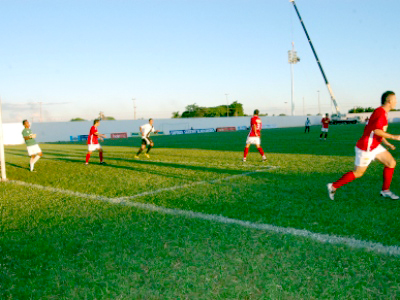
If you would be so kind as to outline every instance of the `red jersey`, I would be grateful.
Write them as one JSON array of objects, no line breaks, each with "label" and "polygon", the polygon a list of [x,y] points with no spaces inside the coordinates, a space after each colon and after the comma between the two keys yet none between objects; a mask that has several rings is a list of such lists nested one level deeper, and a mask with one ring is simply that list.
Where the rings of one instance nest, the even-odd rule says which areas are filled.
[{"label": "red jersey", "polygon": [[98,130],[96,126],[92,126],[90,130],[87,142],[87,144],[99,144],[98,140],[98,136],[94,134],[99,132],[98,131]]},{"label": "red jersey", "polygon": [[262,126],[262,122],[260,118],[258,116],[254,116],[251,118],[251,122],[250,127],[251,127],[250,132],[248,136],[253,137],[260,137],[261,133]]},{"label": "red jersey", "polygon": [[358,141],[356,145],[359,149],[366,151],[370,151],[376,148],[381,142],[383,138],[374,134],[374,130],[378,129],[382,130],[386,132],[388,125],[388,121],[387,112],[382,108],[384,107],[379,107],[373,112],[369,120],[367,125],[365,126],[364,131],[362,137]]},{"label": "red jersey", "polygon": [[323,128],[327,128],[329,127],[329,123],[330,121],[329,117],[325,117],[321,119],[322,126]]}]

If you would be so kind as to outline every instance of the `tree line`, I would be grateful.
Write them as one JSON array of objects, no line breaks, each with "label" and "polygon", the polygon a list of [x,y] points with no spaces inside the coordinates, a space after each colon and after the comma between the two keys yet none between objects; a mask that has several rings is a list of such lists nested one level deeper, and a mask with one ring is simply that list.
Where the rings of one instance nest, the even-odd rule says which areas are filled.
[{"label": "tree line", "polygon": [[185,111],[181,114],[177,111],[172,113],[172,118],[190,118],[213,117],[222,117],[245,116],[242,104],[236,101],[228,105],[221,105],[213,107],[205,107],[199,106],[195,103],[185,107]]},{"label": "tree line", "polygon": [[[364,107],[355,107],[351,109],[347,112],[350,113],[359,113],[368,112],[372,112],[376,109],[372,107],[362,108]],[[400,109],[393,109],[390,111],[400,111]]]}]

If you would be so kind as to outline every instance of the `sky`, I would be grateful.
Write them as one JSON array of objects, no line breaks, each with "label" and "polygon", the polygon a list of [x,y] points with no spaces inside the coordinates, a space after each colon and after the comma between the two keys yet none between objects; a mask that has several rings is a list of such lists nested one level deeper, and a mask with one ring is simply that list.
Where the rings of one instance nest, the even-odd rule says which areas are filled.
[{"label": "sky", "polygon": [[[63,0],[0,0],[0,95],[2,102],[3,122],[19,122],[26,119],[36,122],[68,121],[77,117],[93,120],[102,112],[119,120],[134,119],[134,98],[137,118],[171,118],[173,112],[183,112],[188,105],[217,106],[237,101],[243,104],[245,112],[250,115],[255,108],[270,115],[290,114],[291,92],[291,67],[287,59],[293,42],[300,60],[293,68],[295,115],[326,113],[334,112],[326,86],[293,6],[288,0]],[[355,106],[379,107],[381,94],[387,90],[400,91],[400,46],[398,13],[400,9],[400,0],[297,0],[296,4],[313,43],[342,113]]]}]

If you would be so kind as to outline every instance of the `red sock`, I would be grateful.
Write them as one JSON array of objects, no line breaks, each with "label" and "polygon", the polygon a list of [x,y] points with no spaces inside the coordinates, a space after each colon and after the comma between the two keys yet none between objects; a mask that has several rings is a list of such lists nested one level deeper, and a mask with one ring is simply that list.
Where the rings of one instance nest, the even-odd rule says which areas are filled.
[{"label": "red sock", "polygon": [[246,147],[244,150],[244,158],[246,158],[249,151],[249,148]]},{"label": "red sock", "polygon": [[262,147],[258,148],[258,150],[262,157],[263,155],[264,157],[264,152],[262,148],[260,148]]},{"label": "red sock", "polygon": [[87,153],[86,158],[86,163],[88,163],[90,158],[90,153]]},{"label": "red sock", "polygon": [[344,185],[347,184],[356,179],[356,178],[353,172],[351,171],[346,173],[345,173],[340,179],[335,182],[334,182],[332,186],[336,189],[339,188]]},{"label": "red sock", "polygon": [[103,153],[101,150],[99,153],[100,162],[104,161],[103,160]]},{"label": "red sock", "polygon": [[394,171],[394,168],[385,167],[383,171],[383,183],[382,190],[385,191],[390,189],[390,187]]}]

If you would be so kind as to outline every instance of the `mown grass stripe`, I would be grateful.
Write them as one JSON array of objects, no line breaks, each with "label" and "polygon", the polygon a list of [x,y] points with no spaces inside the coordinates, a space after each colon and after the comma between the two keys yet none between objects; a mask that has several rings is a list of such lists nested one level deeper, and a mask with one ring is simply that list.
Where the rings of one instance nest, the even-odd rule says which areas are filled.
[{"label": "mown grass stripe", "polygon": [[181,188],[190,187],[198,184],[215,183],[219,181],[228,180],[260,172],[258,169],[257,171],[245,173],[211,181],[203,181],[195,182],[190,184],[161,189],[151,192],[147,192],[127,197],[122,197],[112,198],[90,194],[88,194],[66,190],[18,181],[11,180],[7,183],[11,183],[57,193],[61,193],[82,198],[97,200],[113,204],[128,206],[151,211],[159,212],[164,214],[182,216],[194,219],[200,219],[220,223],[236,225],[243,227],[281,234],[296,236],[305,238],[309,238],[318,242],[335,245],[345,245],[354,249],[361,249],[367,251],[394,256],[400,256],[400,247],[396,246],[386,246],[380,243],[359,240],[352,238],[342,237],[334,235],[315,233],[307,230],[303,230],[292,228],[281,227],[273,225],[256,223],[229,218],[222,216],[207,214],[184,210],[167,208],[150,204],[128,201],[130,199],[170,190]]}]

